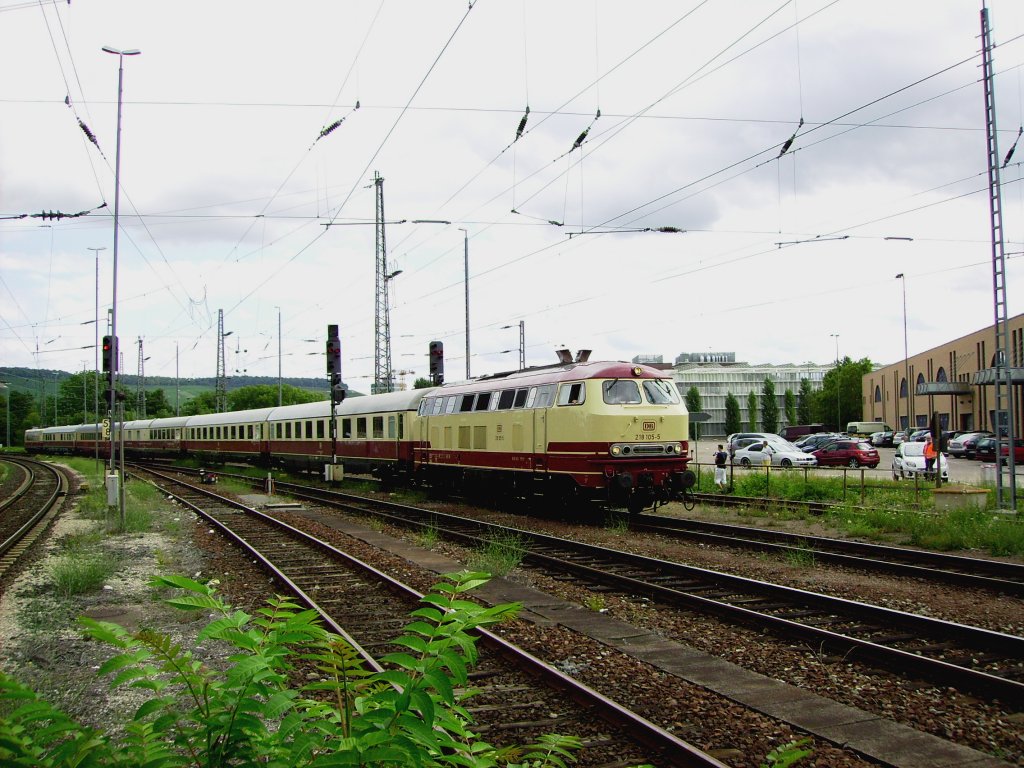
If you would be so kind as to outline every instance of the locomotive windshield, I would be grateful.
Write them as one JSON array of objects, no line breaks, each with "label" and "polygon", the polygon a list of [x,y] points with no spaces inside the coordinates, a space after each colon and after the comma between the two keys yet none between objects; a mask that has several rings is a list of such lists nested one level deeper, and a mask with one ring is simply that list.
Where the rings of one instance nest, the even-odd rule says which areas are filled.
[{"label": "locomotive windshield", "polygon": [[643,381],[643,386],[648,402],[652,404],[674,404],[679,402],[679,395],[675,386],[670,380],[660,379],[648,379]]},{"label": "locomotive windshield", "polygon": [[603,382],[602,386],[604,402],[608,404],[638,404],[642,403],[639,390],[635,381],[617,379]]}]

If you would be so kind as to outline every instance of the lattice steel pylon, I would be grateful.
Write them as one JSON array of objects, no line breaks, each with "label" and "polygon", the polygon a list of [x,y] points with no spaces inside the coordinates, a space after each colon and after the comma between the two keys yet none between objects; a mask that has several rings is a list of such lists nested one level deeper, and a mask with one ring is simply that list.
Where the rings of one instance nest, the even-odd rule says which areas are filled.
[{"label": "lattice steel pylon", "polygon": [[[987,8],[982,7],[981,15],[983,80],[985,103],[992,245],[993,289],[995,324],[995,354],[993,360],[997,450],[997,470],[996,475],[997,507],[1016,511],[1016,484],[1015,480],[1012,363],[1008,356],[1010,340],[1007,312],[1006,273],[1001,206],[1000,160],[998,148],[991,39]],[[1004,488],[1003,469],[1000,459],[1006,449],[1009,488]]]},{"label": "lattice steel pylon", "polygon": [[137,341],[138,351],[137,374],[136,409],[138,419],[146,419],[146,400],[145,387],[144,364],[143,341],[142,337],[138,337]]},{"label": "lattice steel pylon", "polygon": [[217,362],[215,386],[215,408],[218,413],[227,411],[227,396],[226,373],[224,340],[225,336],[224,331],[224,324],[223,311],[221,308],[218,312],[217,355]]},{"label": "lattice steel pylon", "polygon": [[392,392],[394,388],[394,380],[391,362],[391,348],[388,297],[388,282],[393,275],[388,274],[385,228],[383,194],[383,178],[375,171],[374,181],[376,203],[375,276],[375,366],[374,381],[371,389],[372,393]]}]

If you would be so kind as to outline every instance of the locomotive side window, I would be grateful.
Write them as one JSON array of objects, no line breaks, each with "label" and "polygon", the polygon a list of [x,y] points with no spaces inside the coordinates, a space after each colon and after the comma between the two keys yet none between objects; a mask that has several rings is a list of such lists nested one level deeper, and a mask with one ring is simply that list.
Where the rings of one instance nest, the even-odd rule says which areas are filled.
[{"label": "locomotive side window", "polygon": [[537,408],[548,408],[553,404],[554,400],[556,384],[548,384],[537,387],[537,396],[533,406]]},{"label": "locomotive side window", "polygon": [[367,437],[367,421],[365,417],[360,417],[356,419],[356,437],[364,439]]},{"label": "locomotive side window", "polygon": [[342,420],[342,438],[352,438],[352,421],[349,417]]},{"label": "locomotive side window", "polygon": [[[585,386],[583,382],[577,382],[562,385],[559,392],[558,405],[577,405],[582,404],[585,400]],[[537,407],[543,407],[539,403]]]},{"label": "locomotive side window", "polygon": [[473,410],[473,403],[476,395],[468,394],[462,396],[460,405],[459,406],[459,412],[467,412]]},{"label": "locomotive side window", "polygon": [[516,395],[516,390],[504,390],[500,392],[497,406],[498,410],[504,410],[511,409]]},{"label": "locomotive side window", "polygon": [[433,407],[431,415],[439,415],[442,411],[444,404],[444,398],[434,398]]},{"label": "locomotive side window", "polygon": [[458,401],[458,397],[450,396],[445,399],[445,403],[444,412],[447,414],[451,414],[455,412],[456,405]]},{"label": "locomotive side window", "polygon": [[420,402],[418,409],[418,415],[422,416],[427,414],[430,410],[432,406],[433,398],[423,398]]},{"label": "locomotive side window", "polygon": [[500,404],[500,400],[501,392],[492,393],[490,400],[489,410],[493,411],[498,409]]},{"label": "locomotive side window", "polygon": [[677,389],[671,381],[651,379],[644,381],[643,386],[648,402],[652,404],[673,404],[679,402],[679,394]]},{"label": "locomotive side window", "polygon": [[374,439],[380,439],[384,437],[383,416],[375,416],[372,420],[372,434]]},{"label": "locomotive side window", "polygon": [[641,404],[641,400],[640,393],[636,382],[632,380],[628,380],[616,379],[617,380],[606,381],[602,383],[603,400],[607,404]]},{"label": "locomotive side window", "polygon": [[526,402],[529,390],[525,388],[515,390],[514,397],[513,408],[523,408]]},{"label": "locomotive side window", "polygon": [[477,395],[476,403],[474,409],[475,411],[483,411],[488,410],[489,402],[490,404],[491,393],[481,393]]}]

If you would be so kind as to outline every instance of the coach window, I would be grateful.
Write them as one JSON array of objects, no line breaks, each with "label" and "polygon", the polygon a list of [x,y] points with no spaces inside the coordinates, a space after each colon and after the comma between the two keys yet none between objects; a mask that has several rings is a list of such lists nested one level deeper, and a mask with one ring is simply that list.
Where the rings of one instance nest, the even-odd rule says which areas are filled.
[{"label": "coach window", "polygon": [[325,436],[325,423],[323,419],[318,419],[316,422],[316,435],[318,439],[323,439]]},{"label": "coach window", "polygon": [[367,419],[364,417],[360,417],[356,419],[356,437],[364,439],[367,437]]},{"label": "coach window", "polygon": [[492,393],[486,392],[478,394],[474,410],[479,411],[484,411],[488,409],[491,396]]},{"label": "coach window", "polygon": [[404,439],[404,414],[397,414],[397,439]]},{"label": "coach window", "polygon": [[347,439],[352,437],[352,420],[349,418],[343,418],[342,421],[342,437]]},{"label": "coach window", "polygon": [[202,439],[207,441],[208,437],[208,427],[203,427],[202,430]]},{"label": "coach window", "polygon": [[372,434],[374,439],[380,439],[384,437],[384,425],[383,416],[376,416],[372,418]]},{"label": "coach window", "polygon": [[289,440],[292,436],[292,422],[285,422],[285,438]]},{"label": "coach window", "polygon": [[237,435],[236,431],[236,427],[237,426],[233,425],[230,428],[230,438],[232,439],[236,439]]},{"label": "coach window", "polygon": [[[519,393],[522,392],[524,402],[525,399],[526,390],[503,390],[500,394],[498,409],[501,410],[511,409],[519,398]],[[523,404],[520,402],[519,407]]]},{"label": "coach window", "polygon": [[390,414],[387,418],[387,438],[395,438],[396,434],[395,433],[396,431],[395,416]]},{"label": "coach window", "polygon": [[296,420],[295,425],[295,439],[301,439],[302,435],[302,422]]},{"label": "coach window", "polygon": [[254,426],[251,424],[247,425],[246,424],[247,440],[254,440]]},{"label": "coach window", "polygon": [[309,420],[305,422],[305,437],[308,439],[313,439],[313,421]]},{"label": "coach window", "polygon": [[670,381],[658,379],[648,379],[643,382],[643,388],[648,402],[652,404],[670,404],[679,402],[679,394],[677,389],[674,384]]},{"label": "coach window", "polygon": [[602,382],[602,389],[603,399],[606,404],[639,404],[642,402],[636,382],[632,380],[617,379],[609,381]]},{"label": "coach window", "polygon": [[275,435],[276,439],[282,439],[282,424],[283,423],[279,422],[275,424]]}]

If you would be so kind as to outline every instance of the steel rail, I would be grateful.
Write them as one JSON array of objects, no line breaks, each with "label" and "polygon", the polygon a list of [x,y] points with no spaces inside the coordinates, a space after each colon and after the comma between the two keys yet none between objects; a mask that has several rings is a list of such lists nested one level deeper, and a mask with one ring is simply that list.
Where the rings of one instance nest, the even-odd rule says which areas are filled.
[{"label": "steel rail", "polygon": [[1015,595],[1024,595],[1024,565],[980,558],[975,558],[847,540],[662,516],[642,515],[630,518],[630,529],[695,540],[710,544],[729,546],[768,552],[808,554],[818,560],[865,570],[882,571],[928,580],[993,590]]},{"label": "steel rail", "polygon": [[[58,469],[47,464],[29,459],[4,457],[5,461],[22,466],[28,474],[28,478],[19,490],[16,501],[28,503],[27,495],[38,486],[40,469],[54,481],[53,487],[38,506],[37,510],[30,514],[19,528],[0,543],[0,574],[6,573],[18,559],[42,534],[59,509],[58,502],[66,498],[68,486],[66,475]],[[5,505],[5,513],[9,512],[11,505]]]},{"label": "steel rail", "polygon": [[[689,768],[728,768],[723,763],[605,696],[557,670],[531,654],[482,627],[476,631],[487,645],[533,676],[542,679],[547,685],[563,691],[575,701],[593,708],[610,723],[625,730],[640,743],[667,756],[673,765]],[[188,487],[191,492],[198,493],[274,527],[382,582],[406,597],[417,602],[423,597],[421,593],[364,562],[311,535],[277,519],[206,489],[196,487],[152,469],[146,469],[149,473],[169,482]],[[218,522],[196,505],[181,499],[192,510],[210,522],[253,555],[261,564],[312,608],[325,617],[333,630],[360,648],[326,613],[313,599],[266,557],[225,524]]]},{"label": "steel rail", "polygon": [[[396,514],[388,515],[396,524],[426,527],[475,547],[488,542],[487,534],[513,537],[546,548],[546,553],[531,548],[525,557],[550,570],[573,573],[637,594],[648,594],[748,625],[769,626],[777,632],[848,652],[856,650],[866,658],[902,673],[909,673],[943,684],[953,685],[980,695],[1019,704],[1024,702],[1024,683],[897,648],[692,593],[654,581],[612,574],[608,568],[623,564],[654,571],[654,579],[700,580],[696,590],[707,591],[709,587],[784,601],[790,614],[802,614],[801,606],[812,606],[814,610],[858,621],[867,620],[936,638],[939,642],[952,639],[969,646],[1017,660],[1024,658],[1024,638],[775,584],[570,541],[505,526],[501,526],[401,504],[326,490],[312,489],[277,482],[277,488],[310,500],[350,506],[354,511],[369,512],[367,506],[385,508]],[[591,564],[571,563],[573,552],[584,554]],[[471,534],[458,526],[476,529]]]}]

